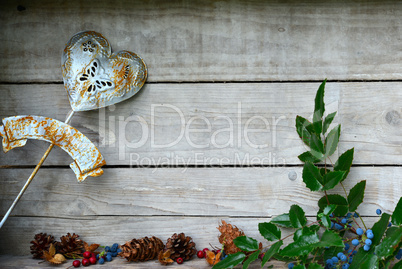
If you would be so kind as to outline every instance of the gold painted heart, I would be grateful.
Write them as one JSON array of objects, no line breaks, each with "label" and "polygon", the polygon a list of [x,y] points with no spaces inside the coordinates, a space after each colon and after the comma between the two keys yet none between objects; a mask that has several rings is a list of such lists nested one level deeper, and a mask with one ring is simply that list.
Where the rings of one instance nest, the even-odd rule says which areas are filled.
[{"label": "gold painted heart", "polygon": [[141,58],[135,53],[128,51],[120,51],[116,53],[112,53],[110,44],[101,34],[93,31],[85,31],[76,34],[70,39],[65,48],[62,55],[62,69],[64,85],[67,91],[71,107],[75,111],[82,111],[95,109],[108,106],[122,101],[131,97],[139,91],[144,84],[147,77],[147,69],[145,64]]}]

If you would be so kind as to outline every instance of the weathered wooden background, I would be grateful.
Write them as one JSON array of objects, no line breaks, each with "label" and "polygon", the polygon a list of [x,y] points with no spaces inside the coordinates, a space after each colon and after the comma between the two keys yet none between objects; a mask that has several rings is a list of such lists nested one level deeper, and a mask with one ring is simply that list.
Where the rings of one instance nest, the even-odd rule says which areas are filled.
[{"label": "weathered wooden background", "polygon": [[[95,142],[108,163],[101,178],[89,178],[79,185],[69,167],[71,158],[60,149],[54,149],[0,233],[0,255],[28,255],[30,242],[36,232],[52,233],[57,238],[69,232],[76,232],[86,241],[107,244],[153,235],[165,240],[174,233],[184,232],[193,238],[200,249],[219,244],[217,226],[222,218],[242,228],[249,236],[259,237],[257,224],[287,211],[292,204],[299,203],[313,220],[320,194],[307,191],[301,177],[301,163],[296,156],[306,150],[295,132],[295,115],[311,116],[315,92],[321,81],[328,77],[325,100],[328,112],[339,111],[335,122],[343,125],[339,153],[355,147],[355,161],[345,188],[367,179],[365,202],[358,210],[372,223],[376,220],[375,209],[380,208],[386,212],[392,211],[402,193],[402,138],[401,134],[402,92],[402,5],[400,1],[106,1],[34,1],[22,0],[0,2],[0,118],[23,114],[41,115],[63,120],[70,109],[62,81],[60,58],[65,44],[74,33],[84,30],[93,30],[102,33],[110,42],[114,51],[125,49],[138,53],[147,63],[149,75],[146,85],[135,97],[109,108],[75,114],[71,124]],[[25,147],[0,154],[0,215],[5,213],[48,146],[45,141],[29,141]],[[2,256],[3,268],[17,266],[13,258]],[[204,263],[194,261],[186,266],[207,267]],[[36,262],[26,259],[23,266],[35,266]]]}]

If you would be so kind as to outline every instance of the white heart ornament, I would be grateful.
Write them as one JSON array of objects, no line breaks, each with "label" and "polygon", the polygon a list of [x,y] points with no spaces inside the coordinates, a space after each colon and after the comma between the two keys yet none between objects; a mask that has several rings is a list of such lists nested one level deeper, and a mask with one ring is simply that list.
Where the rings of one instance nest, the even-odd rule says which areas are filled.
[{"label": "white heart ornament", "polygon": [[95,109],[108,106],[125,100],[136,94],[144,84],[147,77],[147,69],[145,64],[141,58],[133,52],[127,51],[120,51],[116,53],[112,53],[110,44],[101,34],[93,31],[85,31],[76,34],[70,39],[66,46],[62,55],[62,69],[64,85],[67,91],[71,107],[75,111],[82,111]]}]

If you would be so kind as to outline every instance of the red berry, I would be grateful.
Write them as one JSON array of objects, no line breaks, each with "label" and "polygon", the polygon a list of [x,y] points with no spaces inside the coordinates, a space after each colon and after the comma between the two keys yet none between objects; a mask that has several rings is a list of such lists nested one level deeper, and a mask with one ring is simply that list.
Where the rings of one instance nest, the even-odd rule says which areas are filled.
[{"label": "red berry", "polygon": [[96,259],[96,254],[95,253],[91,253],[91,257],[95,257]]},{"label": "red berry", "polygon": [[205,256],[205,255],[204,251],[201,250],[197,252],[197,257],[200,258],[204,258]]},{"label": "red berry", "polygon": [[207,248],[204,248],[203,250],[205,258],[206,256],[206,252],[210,250]]},{"label": "red berry", "polygon": [[82,265],[85,266],[89,266],[90,264],[90,263],[89,259],[83,259],[82,261]]},{"label": "red berry", "polygon": [[73,262],[73,266],[77,268],[78,267],[80,267],[81,262],[78,260],[74,260]]},{"label": "red berry", "polygon": [[92,255],[91,252],[87,251],[86,250],[83,254],[83,256],[85,259],[89,259]]},{"label": "red berry", "polygon": [[178,264],[182,264],[183,262],[183,258],[179,257],[179,259],[178,257],[176,261]]},{"label": "red berry", "polygon": [[97,260],[96,259],[96,255],[95,257],[93,256],[89,258],[89,262],[92,264],[96,264]]}]

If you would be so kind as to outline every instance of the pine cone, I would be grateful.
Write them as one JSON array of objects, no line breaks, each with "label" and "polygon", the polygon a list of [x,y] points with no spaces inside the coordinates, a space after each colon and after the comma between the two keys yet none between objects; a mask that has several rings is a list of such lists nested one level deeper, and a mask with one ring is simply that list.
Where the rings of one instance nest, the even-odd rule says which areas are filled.
[{"label": "pine cone", "polygon": [[217,229],[222,233],[219,237],[219,241],[224,247],[224,252],[227,254],[232,254],[236,253],[240,251],[240,249],[236,247],[233,241],[236,238],[240,236],[245,236],[244,232],[235,226],[230,225],[232,224],[228,224],[223,220],[222,219],[222,223]]},{"label": "pine cone", "polygon": [[127,241],[124,245],[121,246],[122,252],[117,255],[127,259],[127,261],[140,262],[156,259],[160,251],[164,249],[164,245],[162,241],[158,238],[154,236],[150,238],[146,237],[139,239],[132,239],[131,241]]},{"label": "pine cone", "polygon": [[42,259],[44,258],[43,254],[43,250],[48,251],[51,244],[54,243],[54,238],[52,235],[48,235],[45,233],[39,233],[34,236],[34,240],[29,243],[33,244],[30,246],[31,254],[32,254],[34,259]]},{"label": "pine cone", "polygon": [[174,260],[175,260],[180,257],[184,260],[182,261],[190,260],[195,253],[196,253],[195,244],[192,240],[192,238],[190,237],[186,237],[184,233],[177,234],[175,233],[172,237],[167,240],[166,247],[169,251],[170,249],[171,254],[170,258]]},{"label": "pine cone", "polygon": [[82,255],[85,250],[84,243],[85,242],[80,239],[77,238],[80,236],[74,233],[73,234],[72,236],[69,232],[67,235],[60,237],[61,242],[57,242],[56,245],[57,252],[64,255],[65,257],[70,258],[74,258],[78,256]]}]

